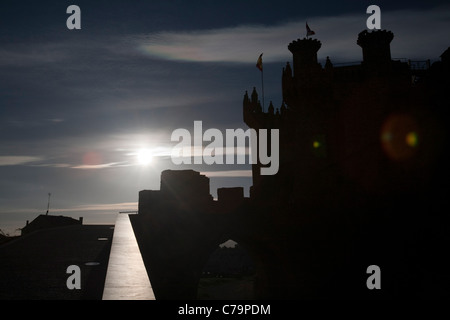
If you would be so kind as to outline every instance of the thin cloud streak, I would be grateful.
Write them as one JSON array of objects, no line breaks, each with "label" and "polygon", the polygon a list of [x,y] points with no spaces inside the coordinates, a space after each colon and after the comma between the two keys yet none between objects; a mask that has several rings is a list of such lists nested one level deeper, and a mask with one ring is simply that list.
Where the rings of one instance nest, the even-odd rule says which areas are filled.
[{"label": "thin cloud streak", "polygon": [[59,212],[74,212],[97,211],[114,211],[112,212],[120,211],[132,211],[137,210],[138,206],[138,202],[125,202],[121,203],[99,204],[92,204],[75,206],[68,208],[57,208],[52,211]]},{"label": "thin cloud streak", "polygon": [[42,158],[34,156],[0,156],[0,166],[6,166],[23,165],[42,160]]},{"label": "thin cloud streak", "polygon": [[[138,37],[136,39],[139,50],[149,56],[156,58],[168,60],[202,62],[243,63],[251,63],[256,62],[257,54],[264,51],[264,62],[273,62],[285,59],[290,55],[286,47],[290,41],[304,37],[305,22],[292,22],[275,26],[242,26],[230,28],[191,32],[164,32]],[[382,12],[382,28],[394,31],[393,52],[394,56],[406,56],[413,54],[422,58],[436,58],[448,45],[447,40],[450,33],[450,6],[442,6],[425,11],[403,10],[388,12]],[[327,56],[341,62],[345,61],[362,60],[361,51],[356,42],[357,34],[366,28],[366,22],[367,16],[360,14],[351,14],[332,17],[312,17],[307,20],[311,28],[316,32],[316,36],[323,44],[320,54],[323,58]]]},{"label": "thin cloud streak", "polygon": [[70,167],[73,169],[85,169],[83,170],[90,169],[88,170],[95,169],[100,169],[116,167],[122,167],[131,166],[131,164],[125,163],[115,162],[111,162],[113,163],[108,163],[92,165],[81,165]]}]

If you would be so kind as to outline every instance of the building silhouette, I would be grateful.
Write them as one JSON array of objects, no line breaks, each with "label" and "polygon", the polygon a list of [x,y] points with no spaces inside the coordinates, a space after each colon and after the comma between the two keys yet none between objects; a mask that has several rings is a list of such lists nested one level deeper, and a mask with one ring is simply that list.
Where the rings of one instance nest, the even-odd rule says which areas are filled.
[{"label": "building silhouette", "polygon": [[24,235],[28,234],[37,230],[41,230],[46,229],[66,226],[81,225],[83,224],[83,218],[81,217],[77,220],[70,217],[59,215],[60,216],[54,215],[50,215],[46,214],[46,215],[40,214],[35,219],[30,222],[27,220],[26,224],[21,230],[21,234]]},{"label": "building silhouette", "polygon": [[[161,178],[161,191],[142,190],[139,194],[139,215],[130,216],[157,299],[195,298],[199,277],[210,254],[225,240],[234,239],[251,254],[256,267],[255,294],[257,298],[295,299],[300,298],[364,298],[449,297],[445,289],[450,280],[444,267],[449,240],[448,197],[448,120],[447,111],[450,106],[449,48],[441,56],[441,62],[392,60],[390,46],[395,34],[385,30],[359,32],[356,44],[361,46],[363,62],[359,64],[335,66],[328,56],[323,67],[318,61],[320,40],[308,38],[294,40],[287,46],[293,58],[282,70],[282,103],[276,109],[271,101],[266,113],[262,109],[257,91],[245,92],[243,103],[243,120],[252,129],[280,129],[280,165],[278,173],[272,176],[260,176],[261,163],[252,164],[253,182],[249,198],[244,198],[242,188],[220,188],[218,201],[214,201],[209,194],[209,179],[194,171],[163,171]],[[378,264],[382,273],[382,290],[370,290],[366,287],[367,267]]]}]

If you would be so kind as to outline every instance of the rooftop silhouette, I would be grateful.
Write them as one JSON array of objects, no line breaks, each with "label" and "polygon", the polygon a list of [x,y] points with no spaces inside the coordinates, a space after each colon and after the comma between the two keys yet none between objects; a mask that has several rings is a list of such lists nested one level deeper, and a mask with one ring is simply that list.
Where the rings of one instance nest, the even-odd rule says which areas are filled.
[{"label": "rooftop silhouette", "polygon": [[41,214],[32,221],[30,222],[27,221],[25,226],[21,230],[21,234],[24,235],[32,232],[37,230],[41,230],[45,229],[65,226],[78,225],[82,225],[83,219],[81,216],[78,220],[72,218],[60,215],[59,216],[55,215],[50,215],[46,214],[46,215]]}]

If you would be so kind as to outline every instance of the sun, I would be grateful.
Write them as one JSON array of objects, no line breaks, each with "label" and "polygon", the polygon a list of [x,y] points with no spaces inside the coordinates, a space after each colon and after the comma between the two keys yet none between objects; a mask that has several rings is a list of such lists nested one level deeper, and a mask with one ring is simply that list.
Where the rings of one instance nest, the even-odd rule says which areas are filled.
[{"label": "sun", "polygon": [[144,166],[148,165],[152,162],[153,158],[152,152],[148,149],[140,149],[137,153],[137,159],[139,164]]}]

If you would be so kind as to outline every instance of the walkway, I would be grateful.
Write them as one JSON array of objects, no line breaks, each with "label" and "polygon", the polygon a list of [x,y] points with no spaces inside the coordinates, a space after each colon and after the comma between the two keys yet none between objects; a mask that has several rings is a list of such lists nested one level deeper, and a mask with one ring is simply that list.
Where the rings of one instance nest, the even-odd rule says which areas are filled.
[{"label": "walkway", "polygon": [[128,214],[118,214],[115,226],[108,266],[103,294],[103,300],[156,300],[142,258],[134,233]]}]

